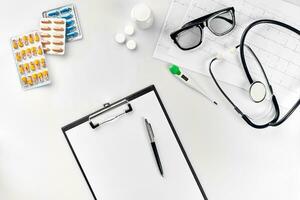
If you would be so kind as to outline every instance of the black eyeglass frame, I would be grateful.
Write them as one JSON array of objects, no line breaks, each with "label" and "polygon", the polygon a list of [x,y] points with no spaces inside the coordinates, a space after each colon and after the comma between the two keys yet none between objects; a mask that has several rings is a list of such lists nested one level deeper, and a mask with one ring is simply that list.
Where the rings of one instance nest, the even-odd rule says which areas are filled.
[{"label": "black eyeglass frame", "polygon": [[[235,11],[234,7],[229,7],[224,9],[223,9],[209,14],[193,20],[185,24],[178,30],[171,33],[170,36],[171,38],[178,47],[182,50],[184,50],[184,51],[193,49],[201,45],[203,38],[203,31],[204,27],[208,27],[208,28],[214,35],[218,36],[222,36],[232,31],[234,28],[236,24],[235,17]],[[199,43],[192,47],[186,48],[183,47],[178,43],[177,38],[180,33],[193,27],[195,26],[198,27],[200,31],[200,38]],[[209,22],[217,16],[227,12],[229,12],[232,16],[232,21],[231,23],[233,24],[232,28],[223,33],[217,33],[211,29],[210,25],[209,27]]]}]

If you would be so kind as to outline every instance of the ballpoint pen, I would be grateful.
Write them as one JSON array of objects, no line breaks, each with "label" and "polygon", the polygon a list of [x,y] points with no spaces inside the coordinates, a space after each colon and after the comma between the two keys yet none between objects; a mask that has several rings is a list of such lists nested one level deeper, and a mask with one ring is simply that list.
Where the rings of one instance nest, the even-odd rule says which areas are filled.
[{"label": "ballpoint pen", "polygon": [[204,90],[202,89],[196,81],[192,79],[190,75],[188,75],[188,73],[179,68],[177,65],[171,65],[169,68],[169,70],[172,74],[189,87],[199,93],[209,101],[216,105],[217,105],[217,102],[213,100],[205,94]]},{"label": "ballpoint pen", "polygon": [[155,140],[153,130],[151,125],[145,117],[145,123],[146,127],[150,140],[150,141],[153,151],[159,170],[162,177],[163,175],[163,171],[162,166],[158,152],[155,142]]}]

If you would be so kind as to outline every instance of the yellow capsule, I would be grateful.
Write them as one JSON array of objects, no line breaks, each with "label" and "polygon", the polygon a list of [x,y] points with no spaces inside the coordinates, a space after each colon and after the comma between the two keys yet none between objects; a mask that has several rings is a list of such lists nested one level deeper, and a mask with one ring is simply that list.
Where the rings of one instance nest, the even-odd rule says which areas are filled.
[{"label": "yellow capsule", "polygon": [[33,83],[36,83],[37,81],[37,74],[33,74],[32,77]]},{"label": "yellow capsule", "polygon": [[27,82],[29,85],[33,85],[32,77],[30,76],[27,77]]},{"label": "yellow capsule", "polygon": [[41,47],[39,45],[37,52],[40,56],[41,55],[43,54],[43,51]]},{"label": "yellow capsule", "polygon": [[28,38],[25,34],[22,38],[26,46],[30,43],[28,43]]},{"label": "yellow capsule", "polygon": [[35,33],[34,38],[35,42],[39,42],[40,41],[40,37],[38,33]]},{"label": "yellow capsule", "polygon": [[20,64],[18,68],[20,74],[24,74],[25,72],[24,73],[24,68],[22,64]]},{"label": "yellow capsule", "polygon": [[29,34],[29,38],[28,36],[29,41],[31,44],[34,43],[34,36],[31,34]]},{"label": "yellow capsule", "polygon": [[39,81],[43,81],[43,75],[40,71],[40,73],[38,73],[38,77]]},{"label": "yellow capsule", "polygon": [[48,71],[46,70],[42,72],[44,78],[47,79],[48,79]]},{"label": "yellow capsule", "polygon": [[23,84],[26,85],[27,85],[27,79],[24,75],[21,79]]},{"label": "yellow capsule", "polygon": [[12,43],[12,45],[14,49],[18,49],[18,44],[16,40],[13,40]]},{"label": "yellow capsule", "polygon": [[26,52],[27,57],[29,57],[29,59],[32,55],[31,50],[32,49],[28,48],[27,47]]},{"label": "yellow capsule", "polygon": [[45,58],[41,58],[41,63],[42,67],[44,67],[45,69],[46,65]]},{"label": "yellow capsule", "polygon": [[39,70],[40,68],[40,62],[37,58],[35,61],[34,59],[34,63]]},{"label": "yellow capsule", "polygon": [[25,61],[26,57],[26,52],[23,48],[23,50],[21,50],[21,56]]},{"label": "yellow capsule", "polygon": [[33,62],[30,62],[30,69],[31,71],[35,71],[36,69],[36,68]]},{"label": "yellow capsule", "polygon": [[37,48],[36,47],[32,47],[31,50],[32,53],[35,57],[37,54]]},{"label": "yellow capsule", "polygon": [[18,46],[21,47],[25,46],[24,45],[24,44],[21,38],[19,38],[18,42]]},{"label": "yellow capsule", "polygon": [[27,74],[28,73],[30,72],[30,68],[28,63],[26,63],[24,64],[24,68]]},{"label": "yellow capsule", "polygon": [[23,61],[22,60],[22,59],[21,55],[18,51],[15,56],[16,56],[16,60],[19,62]]}]

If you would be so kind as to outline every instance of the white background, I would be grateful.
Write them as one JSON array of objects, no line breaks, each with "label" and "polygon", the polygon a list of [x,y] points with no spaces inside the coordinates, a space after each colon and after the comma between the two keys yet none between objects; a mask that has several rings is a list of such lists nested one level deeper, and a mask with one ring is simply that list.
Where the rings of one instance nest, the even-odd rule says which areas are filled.
[{"label": "white background", "polygon": [[61,127],[101,107],[102,103],[115,100],[151,84],[155,84],[161,97],[196,171],[209,199],[214,200],[245,200],[286,199],[293,200],[300,199],[300,143],[299,110],[285,123],[281,127],[256,130],[247,126],[218,92],[209,78],[194,74],[195,78],[212,92],[220,106],[215,106],[184,86],[171,76],[163,62],[153,59],[152,55],[170,0],[160,1],[146,1],[154,11],[155,23],[151,30],[144,31],[138,30],[133,37],[138,42],[138,49],[134,52],[128,51],[125,46],[119,46],[113,40],[114,34],[123,31],[124,26],[130,21],[130,10],[137,1],[133,0],[128,1],[114,0],[101,1],[93,0],[75,2],[77,7],[84,36],[83,40],[66,44],[66,56],[46,56],[52,85],[25,92],[21,89],[9,41],[10,37],[38,29],[39,21],[42,11],[69,3],[60,1],[2,1],[0,36],[1,73],[0,84],[1,92],[0,119],[0,199],[7,200],[25,199],[36,200],[44,199],[59,200],[73,199],[72,200],[88,199],[90,194],[61,131]]}]

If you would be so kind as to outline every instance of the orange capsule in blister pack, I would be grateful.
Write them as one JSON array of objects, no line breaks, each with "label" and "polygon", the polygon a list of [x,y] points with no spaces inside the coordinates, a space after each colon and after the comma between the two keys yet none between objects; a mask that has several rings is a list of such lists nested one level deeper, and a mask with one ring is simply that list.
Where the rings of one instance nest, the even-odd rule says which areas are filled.
[{"label": "orange capsule in blister pack", "polygon": [[40,62],[37,58],[35,61],[34,59],[34,63],[39,70],[40,68]]},{"label": "orange capsule in blister pack", "polygon": [[59,39],[64,38],[64,35],[62,34],[54,34],[53,36],[54,38],[58,38]]},{"label": "orange capsule in blister pack", "polygon": [[59,45],[58,46],[64,45],[64,42],[62,41],[53,41],[54,46],[55,45]]},{"label": "orange capsule in blister pack", "polygon": [[50,41],[43,41],[41,42],[43,47],[44,49],[46,46],[51,44]]},{"label": "orange capsule in blister pack", "polygon": [[30,62],[30,69],[31,71],[35,71],[36,69],[35,64],[32,62]]},{"label": "orange capsule in blister pack", "polygon": [[53,48],[52,51],[58,53],[62,53],[64,50],[61,48]]},{"label": "orange capsule in blister pack", "polygon": [[29,85],[33,85],[32,77],[30,76],[27,77],[27,82]]},{"label": "orange capsule in blister pack", "polygon": [[51,31],[51,28],[48,26],[42,26],[41,29],[43,31]]},{"label": "orange capsule in blister pack", "polygon": [[41,33],[41,37],[44,38],[50,38],[52,36],[50,34],[46,33]]},{"label": "orange capsule in blister pack", "polygon": [[62,20],[58,19],[54,21],[54,24],[61,24],[59,25],[66,23]]},{"label": "orange capsule in blister pack", "polygon": [[45,68],[46,66],[45,58],[41,58],[41,66]]},{"label": "orange capsule in blister pack", "polygon": [[18,49],[18,44],[16,40],[13,40],[12,43],[12,45],[14,49]]},{"label": "orange capsule in blister pack", "polygon": [[34,57],[35,56],[37,55],[37,48],[36,47],[32,47],[31,50],[31,51]]},{"label": "orange capsule in blister pack", "polygon": [[29,34],[29,35],[28,39],[31,44],[35,43],[34,42],[34,38],[33,34]]},{"label": "orange capsule in blister pack", "polygon": [[26,46],[30,43],[28,43],[28,38],[25,34],[22,38]]},{"label": "orange capsule in blister pack", "polygon": [[18,51],[15,55],[17,61],[20,62],[22,61],[22,57],[20,53]]},{"label": "orange capsule in blister pack", "polygon": [[45,80],[48,80],[48,71],[46,70],[42,72],[43,76]]},{"label": "orange capsule in blister pack", "polygon": [[23,50],[21,50],[21,56],[25,61],[26,57],[26,52],[23,48]]},{"label": "orange capsule in blister pack", "polygon": [[18,46],[22,48],[24,45],[24,44],[21,38],[19,38],[18,42]]},{"label": "orange capsule in blister pack", "polygon": [[40,21],[42,22],[40,23],[45,24],[52,24],[52,21],[48,19],[44,19]]},{"label": "orange capsule in blister pack", "polygon": [[22,64],[20,64],[18,68],[18,70],[20,74],[24,74],[25,73],[24,68]]},{"label": "orange capsule in blister pack", "polygon": [[31,58],[32,56],[31,50],[32,49],[28,48],[27,47],[26,52],[27,57]]},{"label": "orange capsule in blister pack", "polygon": [[64,32],[64,28],[62,27],[54,27],[53,29],[56,31],[62,32],[63,30]]},{"label": "orange capsule in blister pack", "polygon": [[33,74],[32,76],[32,80],[34,84],[36,84],[38,80],[37,74]]},{"label": "orange capsule in blister pack", "polygon": [[30,68],[28,63],[25,63],[24,65],[24,69],[26,72],[27,73],[31,72],[30,71]]},{"label": "orange capsule in blister pack", "polygon": [[21,78],[23,85],[27,85],[27,78],[24,76]]},{"label": "orange capsule in blister pack", "polygon": [[39,42],[40,41],[40,37],[38,33],[35,33],[34,38],[35,42]]},{"label": "orange capsule in blister pack", "polygon": [[40,73],[38,73],[38,79],[41,83],[43,80],[43,75],[40,71]]},{"label": "orange capsule in blister pack", "polygon": [[38,48],[37,54],[38,53],[40,55],[44,54],[43,53],[43,51],[40,45]]}]

